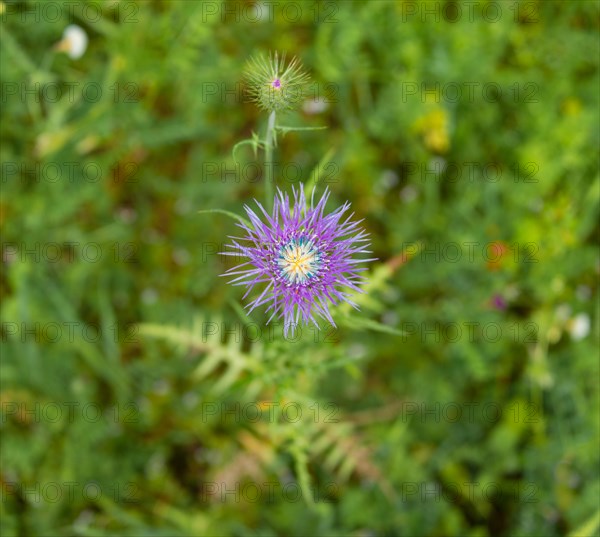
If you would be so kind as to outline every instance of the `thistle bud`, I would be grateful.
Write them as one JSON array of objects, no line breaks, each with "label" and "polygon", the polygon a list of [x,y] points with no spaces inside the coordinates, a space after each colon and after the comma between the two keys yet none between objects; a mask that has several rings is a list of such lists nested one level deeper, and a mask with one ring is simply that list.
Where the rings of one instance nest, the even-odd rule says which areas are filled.
[{"label": "thistle bud", "polygon": [[280,55],[276,52],[270,53],[268,57],[262,56],[253,57],[248,61],[245,73],[245,79],[248,86],[248,93],[252,101],[257,103],[259,107],[270,112],[277,112],[295,109],[302,103],[306,85],[309,80],[309,76],[303,72],[300,62],[294,57],[286,66],[285,59],[285,54]]}]

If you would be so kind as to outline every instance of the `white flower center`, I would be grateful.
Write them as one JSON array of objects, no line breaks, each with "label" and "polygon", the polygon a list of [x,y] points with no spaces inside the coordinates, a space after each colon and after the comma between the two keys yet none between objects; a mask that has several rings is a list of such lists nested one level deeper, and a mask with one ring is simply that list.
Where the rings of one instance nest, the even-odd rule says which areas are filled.
[{"label": "white flower center", "polygon": [[321,256],[316,246],[312,240],[302,237],[298,239],[293,239],[281,247],[277,261],[278,267],[283,278],[288,282],[292,284],[302,284],[307,282],[317,274],[321,265]]}]

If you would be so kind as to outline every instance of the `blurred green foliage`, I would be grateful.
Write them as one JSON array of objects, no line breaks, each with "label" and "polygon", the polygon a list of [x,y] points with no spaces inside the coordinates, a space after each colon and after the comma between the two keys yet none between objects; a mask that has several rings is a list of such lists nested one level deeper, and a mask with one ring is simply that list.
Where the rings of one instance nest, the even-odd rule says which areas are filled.
[{"label": "blurred green foliage", "polygon": [[[125,2],[5,2],[1,4],[2,162],[2,472],[2,536],[425,535],[598,535],[599,460],[598,335],[598,57],[599,3],[595,1],[470,3],[373,1],[253,3],[178,1]],[[359,314],[338,308],[339,329],[307,330],[294,342],[266,329],[264,313],[243,314],[241,291],[218,277],[227,265],[218,253],[237,227],[225,214],[198,214],[199,210],[220,209],[236,213],[264,192],[250,147],[238,149],[239,167],[230,153],[234,144],[265,127],[266,116],[242,98],[241,75],[248,56],[271,49],[298,56],[312,77],[322,111],[290,113],[287,125],[328,126],[326,131],[290,132],[278,139],[279,187],[307,180],[321,160],[316,189],[329,185],[336,205],[348,199],[371,233],[376,257]],[[73,60],[53,47],[73,22],[86,30],[90,42],[83,57]]]}]

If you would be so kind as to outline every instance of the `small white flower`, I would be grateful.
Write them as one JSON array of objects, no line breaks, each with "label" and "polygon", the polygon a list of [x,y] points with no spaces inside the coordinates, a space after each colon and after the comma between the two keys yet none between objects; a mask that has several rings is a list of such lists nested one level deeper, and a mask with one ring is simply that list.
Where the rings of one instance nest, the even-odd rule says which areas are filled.
[{"label": "small white flower", "polygon": [[579,313],[572,319],[569,325],[569,331],[572,338],[577,341],[583,339],[589,334],[591,325],[590,317],[585,313]]},{"label": "small white flower", "polygon": [[399,180],[398,174],[394,171],[389,169],[384,169],[379,179],[379,184],[383,190],[388,190],[398,184]]},{"label": "small white flower", "polygon": [[188,264],[191,258],[189,251],[183,248],[178,248],[173,251],[172,256],[173,260],[176,264],[180,266],[184,266]]},{"label": "small white flower", "polygon": [[269,21],[269,5],[264,2],[257,2],[251,6],[250,11],[247,18],[249,22],[265,21]]},{"label": "small white flower", "polygon": [[518,286],[514,284],[511,284],[506,287],[504,295],[505,297],[508,301],[512,301],[519,297],[520,293]]},{"label": "small white flower", "polygon": [[416,199],[418,195],[418,191],[415,187],[411,185],[406,185],[400,192],[400,196],[403,202],[408,203],[412,202]]},{"label": "small white flower", "polygon": [[570,305],[566,304],[567,303],[562,303],[556,307],[555,312],[556,318],[560,321],[565,322],[570,316],[572,311]]},{"label": "small white flower", "polygon": [[384,312],[382,316],[382,322],[387,325],[393,327],[397,325],[398,321],[398,315],[396,311],[392,310],[387,310],[389,311]]},{"label": "small white flower", "polygon": [[137,213],[134,209],[127,207],[122,207],[117,211],[117,215],[120,219],[120,220],[126,224],[129,224],[135,221],[137,217]]},{"label": "small white flower", "polygon": [[313,115],[321,113],[327,110],[329,106],[328,102],[322,97],[306,100],[303,104],[303,110],[306,114]]},{"label": "small white flower", "polygon": [[539,213],[543,210],[544,206],[544,201],[540,198],[535,198],[530,201],[529,206],[529,210],[535,213]]},{"label": "small white flower", "polygon": [[71,59],[79,59],[86,51],[88,43],[88,37],[85,31],[79,25],[68,25],[63,32],[63,37],[57,48],[62,51],[66,52]]},{"label": "small white flower", "polygon": [[356,343],[349,346],[348,353],[349,357],[357,360],[363,358],[367,353],[367,348],[363,345],[359,343]]},{"label": "small white flower", "polygon": [[590,299],[592,292],[590,288],[588,286],[584,285],[579,285],[576,290],[576,295],[578,299],[582,301],[586,301]]},{"label": "small white flower", "polygon": [[142,291],[141,298],[142,302],[149,305],[157,302],[159,296],[157,291],[155,289],[151,288],[146,288]]},{"label": "small white flower", "polygon": [[175,203],[174,207],[176,212],[181,215],[188,214],[192,209],[192,203],[188,198],[180,197]]}]

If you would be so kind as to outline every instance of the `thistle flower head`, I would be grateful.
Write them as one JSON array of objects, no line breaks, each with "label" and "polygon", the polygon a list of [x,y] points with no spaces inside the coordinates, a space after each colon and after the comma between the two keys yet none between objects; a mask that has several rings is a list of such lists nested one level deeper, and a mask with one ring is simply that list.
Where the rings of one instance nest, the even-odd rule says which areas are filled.
[{"label": "thistle flower head", "polygon": [[359,227],[360,221],[351,221],[353,214],[344,217],[351,204],[346,203],[331,213],[325,215],[325,206],[330,194],[327,190],[315,206],[314,201],[314,191],[310,204],[307,203],[302,184],[298,190],[293,189],[293,202],[290,206],[289,196],[277,190],[272,214],[268,214],[261,204],[257,202],[262,218],[247,206],[244,207],[249,219],[249,224],[238,224],[245,233],[244,237],[230,237],[234,243],[228,246],[232,250],[222,254],[248,259],[222,275],[234,277],[230,283],[247,287],[244,299],[249,295],[257,284],[266,284],[258,296],[247,305],[249,312],[262,305],[266,305],[266,312],[270,314],[267,324],[275,317],[284,319],[284,335],[293,331],[300,321],[307,325],[310,320],[318,326],[316,318],[320,316],[336,326],[329,311],[329,305],[345,302],[357,307],[350,297],[351,291],[362,292],[358,285],[365,280],[360,274],[368,268],[356,266],[371,259],[356,259],[354,254],[367,253],[368,235]]},{"label": "thistle flower head", "polygon": [[305,86],[309,79],[308,75],[304,73],[298,60],[294,58],[286,65],[285,54],[280,55],[276,52],[270,53],[268,57],[262,56],[257,56],[250,59],[246,65],[245,78],[248,85],[248,92],[252,101],[256,102],[259,107],[269,111],[282,111],[296,108],[302,101]]}]

